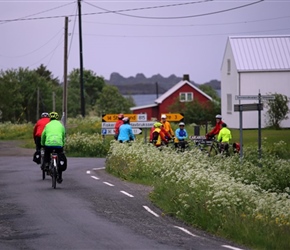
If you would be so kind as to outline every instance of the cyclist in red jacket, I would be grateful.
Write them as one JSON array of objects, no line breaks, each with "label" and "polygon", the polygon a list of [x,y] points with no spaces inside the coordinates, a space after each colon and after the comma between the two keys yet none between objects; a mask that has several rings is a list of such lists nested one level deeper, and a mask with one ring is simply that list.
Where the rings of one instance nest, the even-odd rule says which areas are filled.
[{"label": "cyclist in red jacket", "polygon": [[50,122],[49,114],[47,112],[43,112],[41,115],[41,117],[37,122],[34,127],[33,134],[34,141],[36,146],[36,151],[40,151],[41,147],[41,136],[44,129],[47,123]]},{"label": "cyclist in red jacket", "polygon": [[221,130],[222,126],[222,125],[224,122],[222,121],[222,117],[219,113],[215,118],[216,118],[216,124],[215,126],[210,132],[206,134],[206,138],[209,139],[213,138],[213,137],[218,135],[220,130]]},{"label": "cyclist in red jacket", "polygon": [[119,130],[120,126],[124,124],[123,120],[124,116],[121,112],[118,116],[118,120],[115,124],[114,129],[114,134],[115,132],[114,136],[115,140],[118,140]]}]

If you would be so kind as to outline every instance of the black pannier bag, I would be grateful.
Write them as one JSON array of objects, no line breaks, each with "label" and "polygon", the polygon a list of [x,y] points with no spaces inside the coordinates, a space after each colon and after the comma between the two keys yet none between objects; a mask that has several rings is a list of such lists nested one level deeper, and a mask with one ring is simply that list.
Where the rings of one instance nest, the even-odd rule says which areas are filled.
[{"label": "black pannier bag", "polygon": [[33,156],[33,161],[37,164],[41,164],[41,152],[40,151],[36,151]]},{"label": "black pannier bag", "polygon": [[58,156],[59,160],[58,161],[58,166],[61,171],[65,171],[67,168],[67,159],[64,153],[59,153]]}]

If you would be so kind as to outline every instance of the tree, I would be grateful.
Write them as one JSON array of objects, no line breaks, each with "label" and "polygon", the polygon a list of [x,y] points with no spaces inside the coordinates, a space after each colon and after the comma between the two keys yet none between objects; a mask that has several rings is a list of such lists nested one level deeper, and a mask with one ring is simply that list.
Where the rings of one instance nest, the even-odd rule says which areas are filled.
[{"label": "tree", "polygon": [[288,119],[288,118],[287,114],[290,112],[288,104],[289,104],[289,100],[287,96],[282,94],[275,93],[274,95],[275,99],[271,100],[267,100],[265,105],[268,109],[265,115],[266,117],[266,123],[267,125],[275,128],[275,129],[279,129],[280,127],[280,123],[284,120]]},{"label": "tree", "polygon": [[45,80],[45,78],[41,77],[33,70],[25,69],[20,67],[19,69],[8,70],[0,72],[0,108],[2,112],[2,121],[21,122],[36,122],[37,102],[37,90],[39,89],[41,98],[40,99],[40,112],[49,110],[46,108],[52,108],[51,101],[52,86],[50,82]]},{"label": "tree", "polygon": [[220,98],[215,90],[215,88],[214,90],[211,86],[204,84],[202,85],[200,85],[199,88],[201,90],[205,93],[211,97],[215,100],[220,101]]},{"label": "tree", "polygon": [[[86,113],[88,113],[92,110],[96,103],[105,85],[105,82],[103,78],[96,75],[93,71],[89,70],[84,70],[84,95],[85,99]],[[74,116],[80,114],[80,69],[73,69],[68,76],[68,116]]]},{"label": "tree", "polygon": [[215,115],[220,113],[221,110],[219,102],[214,100],[213,101],[209,101],[206,103],[200,103],[199,101],[195,100],[193,102],[189,102],[185,103],[184,102],[180,102],[178,98],[177,97],[173,104],[169,107],[169,111],[173,113],[183,113],[184,117],[186,123],[194,123],[200,125],[206,124],[208,122],[212,122],[210,123],[215,124]]},{"label": "tree", "polygon": [[134,102],[132,98],[132,97],[125,98],[119,92],[116,86],[106,85],[105,86],[97,102],[96,108],[98,113],[101,114],[111,113],[115,114],[120,113],[131,113],[129,108],[135,106]]}]

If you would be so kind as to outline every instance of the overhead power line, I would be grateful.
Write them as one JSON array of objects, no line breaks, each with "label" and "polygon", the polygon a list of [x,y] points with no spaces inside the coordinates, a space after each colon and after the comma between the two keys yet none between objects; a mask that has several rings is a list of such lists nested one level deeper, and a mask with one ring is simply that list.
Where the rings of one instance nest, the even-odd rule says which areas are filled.
[{"label": "overhead power line", "polygon": [[34,18],[32,19],[28,18],[34,16],[48,12],[52,11],[53,10],[59,9],[63,7],[67,6],[75,2],[71,2],[67,4],[66,4],[56,7],[46,10],[33,14],[25,16],[20,18],[8,20],[0,20],[0,24],[4,24],[10,22],[16,21],[29,20],[34,20]]},{"label": "overhead power line", "polygon": [[[258,0],[258,1],[247,4],[242,5],[235,7],[217,11],[199,14],[183,16],[165,17],[158,17],[141,16],[126,14],[120,12],[137,10],[141,10],[148,9],[166,7],[170,7],[168,6],[161,6],[151,7],[137,8],[128,10],[119,10],[113,11],[90,4],[86,2],[83,3],[85,3],[92,6],[97,8],[109,12],[107,13],[111,13],[126,16],[135,18],[152,19],[181,19],[198,17],[211,15],[218,14],[235,10],[250,6],[256,4],[263,2],[265,0]],[[210,2],[214,0],[203,0],[205,1],[193,2],[187,4],[201,3]]]},{"label": "overhead power line", "polygon": [[[83,13],[82,16],[98,15],[105,14],[113,13],[116,14],[121,14],[137,18],[154,19],[173,19],[192,18],[204,16],[217,14],[227,12],[246,7],[263,2],[265,0],[261,0],[247,4],[235,7],[217,11],[210,12],[199,14],[186,16],[166,17],[156,17],[136,16],[127,14],[123,14],[123,12],[127,12],[145,10],[161,8],[168,7],[174,7],[189,4],[203,3],[212,1],[214,0],[202,0],[204,1],[194,2],[182,3],[169,5],[165,5],[137,8],[123,9],[111,11],[112,10],[106,10],[99,12],[87,13]],[[72,17],[76,15],[58,15],[56,16],[37,17],[33,18],[20,18],[14,19],[0,20],[0,24],[4,22],[5,23],[9,22],[24,21],[39,20],[48,19],[68,17]],[[83,2],[97,8],[101,9],[102,8],[85,2]]]}]

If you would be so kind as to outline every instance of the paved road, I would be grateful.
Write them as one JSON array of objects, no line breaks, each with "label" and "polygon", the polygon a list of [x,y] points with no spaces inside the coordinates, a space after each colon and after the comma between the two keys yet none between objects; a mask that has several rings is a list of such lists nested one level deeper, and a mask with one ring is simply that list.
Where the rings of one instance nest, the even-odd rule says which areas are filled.
[{"label": "paved road", "polygon": [[51,178],[42,180],[39,166],[32,162],[32,156],[13,157],[9,156],[0,156],[0,249],[23,249],[27,250],[46,249],[78,249],[82,250],[105,249],[136,249],[140,250],[159,249],[195,249],[200,250],[235,249],[233,244],[211,236],[201,231],[189,227],[170,217],[162,216],[162,211],[152,205],[148,198],[151,188],[122,181],[106,173],[104,169],[105,160],[94,158],[68,158],[69,167],[63,176],[65,181],[55,189],[51,189]]}]

